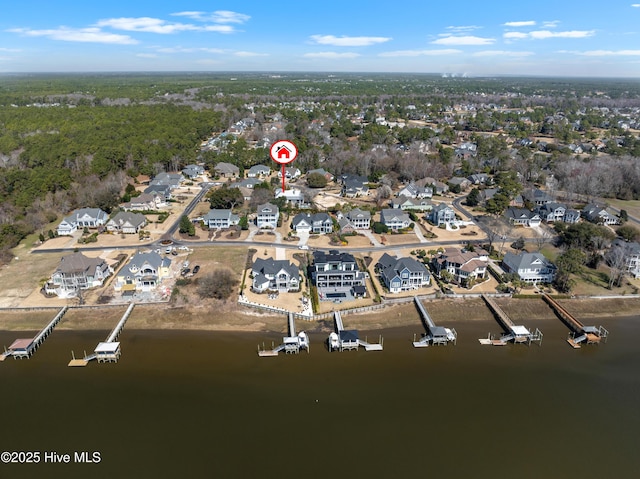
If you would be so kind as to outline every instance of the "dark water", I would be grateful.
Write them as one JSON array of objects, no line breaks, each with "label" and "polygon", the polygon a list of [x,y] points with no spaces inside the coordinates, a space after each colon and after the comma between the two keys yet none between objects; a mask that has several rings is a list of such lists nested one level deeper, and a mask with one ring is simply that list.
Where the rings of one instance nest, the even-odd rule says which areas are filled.
[{"label": "dark water", "polygon": [[[294,357],[258,358],[257,343],[280,337],[258,334],[123,331],[123,357],[118,364],[67,368],[70,351],[92,350],[107,332],[55,332],[31,360],[0,362],[2,397],[0,450],[68,453],[100,451],[100,464],[0,464],[0,477],[72,478],[244,477],[406,477],[418,475],[454,478],[636,478],[640,469],[640,352],[640,320],[603,320],[611,333],[608,344],[572,350],[565,341],[567,330],[558,320],[534,323],[546,334],[542,346],[481,347],[476,339],[500,330],[494,322],[458,323],[459,345],[415,350],[411,346],[414,328],[385,331],[385,351],[328,353],[321,344],[324,335],[311,335],[311,353]],[[0,332],[0,343],[8,344],[20,334]]]}]

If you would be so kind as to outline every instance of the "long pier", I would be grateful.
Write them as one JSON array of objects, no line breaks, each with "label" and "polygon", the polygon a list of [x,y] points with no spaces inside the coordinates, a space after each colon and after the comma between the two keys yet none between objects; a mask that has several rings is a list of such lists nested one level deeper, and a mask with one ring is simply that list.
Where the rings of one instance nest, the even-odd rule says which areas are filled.
[{"label": "long pier", "polygon": [[94,350],[94,354],[84,356],[83,359],[76,359],[74,353],[72,352],[73,359],[69,362],[68,366],[74,367],[85,366],[91,361],[95,359],[99,362],[117,362],[121,355],[120,344],[117,340],[123,329],[135,306],[135,303],[131,303],[120,320],[104,341],[99,343]]},{"label": "long pier", "polygon": [[538,328],[533,332],[529,331],[525,326],[515,325],[509,317],[495,301],[483,293],[482,297],[485,302],[505,332],[500,339],[491,339],[491,337],[479,340],[481,344],[496,345],[504,345],[509,342],[522,343],[529,345],[533,342],[537,342],[541,345],[543,335]]},{"label": "long pier", "polygon": [[609,333],[603,326],[586,326],[563,307],[555,300],[547,294],[543,294],[544,301],[553,309],[556,314],[565,324],[570,330],[569,336],[567,342],[575,349],[579,349],[584,341],[588,344],[598,344],[607,340]]},{"label": "long pier", "polygon": [[30,358],[51,333],[68,310],[68,306],[64,306],[57,314],[34,338],[20,339],[15,340],[0,356],[0,361],[4,361],[7,357],[12,356],[14,359],[19,358]]},{"label": "long pier", "polygon": [[277,347],[274,348],[272,344],[272,350],[268,350],[258,347],[258,355],[262,357],[273,357],[278,355],[282,350],[287,354],[298,354],[301,349],[306,349],[308,353],[310,349],[308,335],[303,331],[302,331],[296,335],[294,316],[292,313],[288,313],[288,336],[283,337],[283,343]]},{"label": "long pier", "polygon": [[330,334],[328,340],[329,351],[340,350],[338,351],[352,350],[356,350],[361,346],[365,348],[365,351],[379,351],[383,350],[383,339],[381,335],[378,344],[368,342],[366,338],[362,341],[359,337],[359,332],[356,330],[345,330],[342,320],[340,311],[335,311],[334,315],[335,331]]},{"label": "long pier", "polygon": [[417,342],[414,334],[413,346],[417,348],[426,347],[433,345],[446,345],[450,342],[457,343],[457,333],[455,329],[452,329],[436,326],[426,309],[418,297],[414,296],[414,302],[419,313],[426,331],[426,334],[419,340]]}]

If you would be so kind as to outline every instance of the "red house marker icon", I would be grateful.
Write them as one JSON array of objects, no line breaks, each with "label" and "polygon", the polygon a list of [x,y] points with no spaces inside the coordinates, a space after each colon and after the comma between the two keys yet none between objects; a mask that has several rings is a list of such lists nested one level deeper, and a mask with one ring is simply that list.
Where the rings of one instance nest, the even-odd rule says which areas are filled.
[{"label": "red house marker icon", "polygon": [[293,151],[285,145],[280,145],[276,150],[277,158],[281,160],[282,159],[284,159],[289,160],[291,155]]},{"label": "red house marker icon", "polygon": [[296,158],[298,151],[296,146],[292,142],[285,140],[280,140],[273,144],[270,149],[270,155],[273,160],[282,166],[282,190],[285,191],[285,165],[292,162]]}]

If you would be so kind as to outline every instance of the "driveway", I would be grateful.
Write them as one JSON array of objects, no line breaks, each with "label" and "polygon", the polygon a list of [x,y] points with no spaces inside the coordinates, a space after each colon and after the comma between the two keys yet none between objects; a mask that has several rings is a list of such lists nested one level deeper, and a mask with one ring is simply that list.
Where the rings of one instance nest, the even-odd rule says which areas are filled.
[{"label": "driveway", "polygon": [[373,246],[378,247],[382,246],[382,244],[374,237],[372,232],[369,230],[358,230],[358,232],[364,234],[362,235],[366,237],[369,239]]}]

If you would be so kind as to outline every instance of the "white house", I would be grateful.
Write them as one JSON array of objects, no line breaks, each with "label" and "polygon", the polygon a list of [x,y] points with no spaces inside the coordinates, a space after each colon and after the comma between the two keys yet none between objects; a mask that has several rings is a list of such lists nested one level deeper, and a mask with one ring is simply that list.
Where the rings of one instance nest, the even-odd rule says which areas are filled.
[{"label": "white house", "polygon": [[529,283],[551,283],[555,277],[556,267],[540,253],[531,253],[523,252],[518,255],[508,252],[504,256],[502,263],[502,269],[507,273],[516,273],[522,281]]},{"label": "white house", "polygon": [[171,259],[165,256],[163,257],[155,252],[137,252],[131,259],[119,272],[115,278],[114,291],[119,292],[150,291],[155,289],[164,279],[170,277],[170,271]]},{"label": "white house", "polygon": [[301,190],[295,188],[284,191],[280,188],[275,190],[275,198],[285,197],[287,204],[291,204],[296,206],[300,206],[304,205],[305,201],[304,200],[304,196]]},{"label": "white house", "polygon": [[279,217],[279,210],[277,206],[270,203],[266,203],[262,205],[259,205],[257,209],[256,226],[259,228],[269,228],[276,229]]},{"label": "white house", "polygon": [[230,209],[211,209],[203,218],[203,222],[207,227],[209,229],[224,229],[229,228],[232,226],[238,225],[239,221],[239,216],[232,213]]},{"label": "white house", "polygon": [[252,289],[257,292],[272,291],[288,292],[299,290],[301,282],[300,272],[298,267],[286,260],[275,260],[271,258],[261,259],[263,258],[257,258],[252,267]]},{"label": "white house", "polygon": [[105,225],[108,220],[108,214],[99,208],[83,208],[76,211],[62,220],[57,229],[58,235],[71,235],[79,228],[97,228]]},{"label": "white house", "polygon": [[380,211],[380,222],[386,226],[390,229],[395,231],[406,228],[410,227],[411,221],[409,215],[397,209],[384,209]]}]

